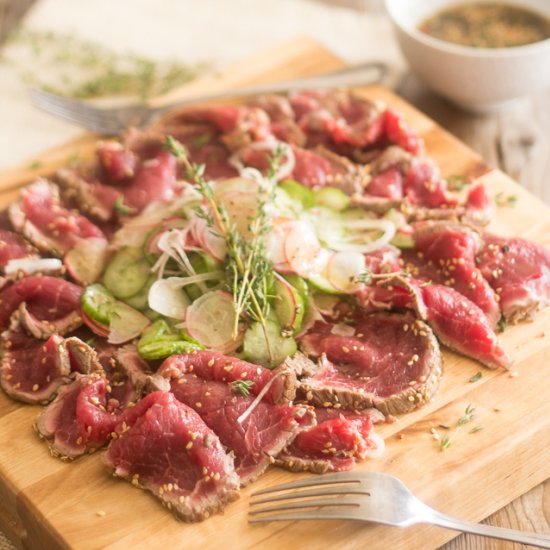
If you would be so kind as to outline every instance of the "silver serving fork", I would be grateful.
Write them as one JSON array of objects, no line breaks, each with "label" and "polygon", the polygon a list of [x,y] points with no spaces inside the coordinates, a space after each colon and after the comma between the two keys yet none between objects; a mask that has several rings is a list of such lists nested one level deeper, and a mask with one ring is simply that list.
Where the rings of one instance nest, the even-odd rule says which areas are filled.
[{"label": "silver serving fork", "polygon": [[337,71],[316,76],[259,85],[191,98],[160,106],[151,106],[143,103],[117,107],[105,108],[99,107],[87,102],[72,99],[31,88],[30,93],[33,104],[38,108],[52,115],[101,134],[113,135],[121,132],[132,126],[140,128],[150,124],[163,113],[177,107],[204,102],[232,98],[241,98],[258,94],[290,92],[294,91],[345,86],[357,86],[381,82],[388,68],[384,63],[369,62],[352,66]]},{"label": "silver serving fork", "polygon": [[543,535],[463,521],[445,515],[431,508],[416,498],[400,480],[390,475],[373,472],[347,472],[319,476],[276,486],[252,493],[249,523],[276,521],[344,519],[378,523],[393,526],[405,527],[419,523],[429,523],[459,531],[526,544],[543,548],[550,548],[550,535]]}]

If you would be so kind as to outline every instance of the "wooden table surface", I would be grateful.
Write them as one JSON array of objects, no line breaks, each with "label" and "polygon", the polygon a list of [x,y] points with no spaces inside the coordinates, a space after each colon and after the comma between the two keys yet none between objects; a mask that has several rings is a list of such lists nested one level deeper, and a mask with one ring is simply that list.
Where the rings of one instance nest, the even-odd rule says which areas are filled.
[{"label": "wooden table surface", "polygon": [[[426,88],[414,75],[407,73],[401,77],[396,86],[396,91],[402,96],[482,155],[489,164],[499,168],[541,199],[550,205],[550,90],[540,96],[523,99],[503,111],[484,116],[467,113],[455,107]],[[550,531],[550,480],[548,480],[489,517],[484,523],[523,530],[533,530],[541,533]],[[523,545],[463,534],[444,546],[439,550],[507,550],[525,548]],[[550,461],[550,449],[547,455]]]}]

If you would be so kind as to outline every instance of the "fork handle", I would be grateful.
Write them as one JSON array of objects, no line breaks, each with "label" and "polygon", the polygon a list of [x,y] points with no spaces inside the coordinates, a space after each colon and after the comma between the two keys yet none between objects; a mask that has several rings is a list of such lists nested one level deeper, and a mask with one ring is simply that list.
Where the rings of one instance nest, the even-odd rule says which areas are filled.
[{"label": "fork handle", "polygon": [[526,544],[542,548],[550,549],[550,535],[545,535],[533,533],[529,533],[511,529],[482,524],[468,522],[456,519],[434,511],[430,516],[429,521],[436,525],[464,532],[510,541]]},{"label": "fork handle", "polygon": [[380,83],[388,73],[388,66],[381,62],[366,62],[328,73],[315,76],[245,87],[214,94],[203,95],[184,99],[159,106],[154,110],[159,113],[181,106],[229,98],[238,98],[267,93],[280,93],[304,90],[345,86],[356,86]]}]

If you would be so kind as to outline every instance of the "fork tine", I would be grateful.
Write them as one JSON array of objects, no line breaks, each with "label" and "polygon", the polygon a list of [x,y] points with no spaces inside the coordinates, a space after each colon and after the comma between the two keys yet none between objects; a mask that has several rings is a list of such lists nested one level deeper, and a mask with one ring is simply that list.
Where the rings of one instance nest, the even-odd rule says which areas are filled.
[{"label": "fork tine", "polygon": [[250,510],[248,515],[255,515],[270,512],[275,512],[283,510],[297,509],[321,507],[354,507],[358,508],[361,502],[357,499],[328,498],[326,499],[309,500],[298,502],[294,502],[279,504],[272,506],[268,506],[256,509]]},{"label": "fork tine", "polygon": [[329,510],[325,509],[297,512],[274,514],[249,518],[248,523],[261,523],[275,521],[315,520],[323,519],[354,520],[361,520],[358,510],[352,509],[341,508]]},{"label": "fork tine", "polygon": [[300,498],[319,496],[339,495],[343,496],[347,494],[357,494],[366,496],[370,495],[364,488],[356,486],[355,484],[348,484],[348,487],[342,487],[340,486],[321,488],[311,490],[287,492],[268,497],[260,498],[261,499],[251,500],[250,504],[255,505],[263,503]]},{"label": "fork tine", "polygon": [[358,476],[359,475],[349,472],[340,472],[342,473],[330,474],[325,474],[321,476],[312,477],[297,481],[278,485],[257,491],[251,494],[252,497],[256,496],[280,491],[290,489],[295,489],[319,485],[336,484],[346,483],[344,484],[360,483],[361,481]]}]

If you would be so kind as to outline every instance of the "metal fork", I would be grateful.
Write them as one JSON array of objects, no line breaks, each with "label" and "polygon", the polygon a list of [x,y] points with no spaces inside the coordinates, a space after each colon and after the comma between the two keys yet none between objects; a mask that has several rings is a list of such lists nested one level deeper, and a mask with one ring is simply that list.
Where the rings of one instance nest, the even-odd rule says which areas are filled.
[{"label": "metal fork", "polygon": [[53,94],[37,89],[31,88],[30,93],[33,104],[38,108],[60,118],[98,133],[113,135],[125,130],[130,126],[144,127],[150,124],[163,113],[174,108],[208,101],[232,98],[238,98],[267,93],[279,93],[303,90],[347,86],[357,86],[381,82],[388,70],[387,64],[377,62],[369,62],[356,65],[337,71],[316,76],[254,86],[182,100],[175,103],[158,106],[152,106],[141,103],[118,107],[104,108],[85,102]]},{"label": "metal fork", "polygon": [[[429,523],[459,531],[546,548],[550,548],[550,535],[543,535],[463,521],[445,515],[431,508],[416,498],[400,480],[390,475],[373,472],[346,472],[319,476],[276,486],[253,493],[252,497],[249,522],[253,523],[274,521],[313,520],[325,519],[354,520],[404,527],[419,523]],[[272,503],[267,506],[260,506],[268,503]]]}]

